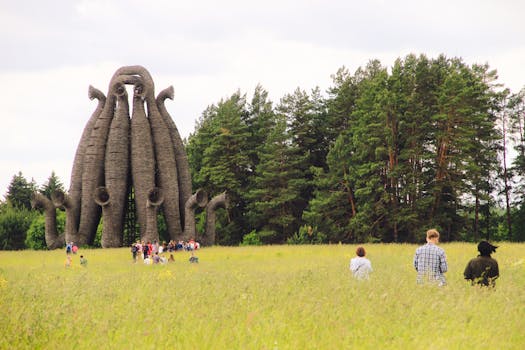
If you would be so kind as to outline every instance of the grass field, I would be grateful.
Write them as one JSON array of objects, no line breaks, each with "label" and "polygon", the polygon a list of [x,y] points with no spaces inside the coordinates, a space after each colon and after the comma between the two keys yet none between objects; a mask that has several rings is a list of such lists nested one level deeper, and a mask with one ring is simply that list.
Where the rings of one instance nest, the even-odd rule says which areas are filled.
[{"label": "grass field", "polygon": [[[354,245],[233,247],[211,247],[198,250],[199,264],[189,264],[189,253],[176,253],[174,264],[149,266],[131,263],[130,249],[81,250],[74,258],[72,268],[64,268],[65,251],[0,251],[0,349],[366,349],[525,349],[525,244],[502,243],[494,256],[499,262],[501,275],[494,290],[472,287],[463,280],[462,273],[467,261],[476,255],[475,244],[453,243],[441,245],[446,251],[449,264],[448,285],[442,288],[416,285],[412,261],[416,245],[388,244],[364,245],[375,269],[369,281],[354,281],[347,267],[356,250]],[[80,253],[88,258],[87,268],[79,266]]]}]

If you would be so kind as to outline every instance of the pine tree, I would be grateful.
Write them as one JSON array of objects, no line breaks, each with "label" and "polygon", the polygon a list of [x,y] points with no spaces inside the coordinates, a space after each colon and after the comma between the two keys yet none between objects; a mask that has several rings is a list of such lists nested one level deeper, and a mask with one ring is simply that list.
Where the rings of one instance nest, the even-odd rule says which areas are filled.
[{"label": "pine tree", "polygon": [[54,191],[59,190],[65,192],[64,186],[53,170],[52,172],[45,184],[43,184],[39,190],[39,192],[46,196],[48,198],[50,198]]},{"label": "pine tree", "polygon": [[31,210],[31,201],[32,195],[36,190],[36,184],[34,180],[30,182],[27,181],[22,174],[22,172],[17,173],[19,174],[13,176],[6,195],[6,199],[9,205],[10,205],[14,208]]},{"label": "pine tree", "polygon": [[311,96],[303,90],[297,88],[293,94],[287,94],[281,99],[276,112],[286,120],[290,141],[292,145],[296,150],[296,157],[302,161],[296,163],[297,169],[301,174],[304,182],[301,186],[301,193],[295,204],[294,215],[299,221],[302,216],[302,214],[308,203],[313,196],[314,187],[311,166],[319,166],[324,167],[325,163],[320,157],[325,151],[326,146],[321,135],[320,124],[323,103],[319,95],[318,89],[314,89]]},{"label": "pine tree", "polygon": [[258,232],[265,243],[283,243],[298,230],[301,223],[300,218],[296,216],[296,205],[302,201],[301,192],[307,183],[302,174],[300,169],[305,160],[298,151],[298,147],[290,142],[286,130],[286,121],[281,114],[277,123],[271,131],[264,143],[264,147],[259,154],[260,162],[257,168],[253,186],[247,195],[250,202],[247,208],[247,214],[251,224]]},{"label": "pine tree", "polygon": [[198,164],[192,164],[192,169],[197,185],[207,191],[211,196],[226,191],[231,204],[228,213],[229,222],[224,222],[218,217],[218,224],[222,227],[221,235],[218,239],[220,243],[229,244],[236,244],[241,241],[246,225],[243,220],[244,210],[246,204],[244,196],[247,190],[251,168],[247,150],[247,143],[250,135],[243,119],[246,114],[246,96],[241,96],[240,92],[236,92],[230,98],[220,101],[217,106],[209,107],[201,122],[201,127],[195,134],[190,137],[188,151],[190,161],[197,160]]}]

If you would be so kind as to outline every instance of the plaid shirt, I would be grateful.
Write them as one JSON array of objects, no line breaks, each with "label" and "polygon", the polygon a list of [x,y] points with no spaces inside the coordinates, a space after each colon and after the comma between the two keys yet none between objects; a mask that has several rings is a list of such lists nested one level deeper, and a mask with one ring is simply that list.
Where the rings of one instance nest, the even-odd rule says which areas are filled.
[{"label": "plaid shirt", "polygon": [[417,248],[414,258],[414,266],[417,272],[417,283],[423,283],[425,279],[433,282],[437,282],[440,285],[446,285],[446,280],[444,274],[448,269],[445,253],[443,249],[431,243],[428,243],[423,246]]}]

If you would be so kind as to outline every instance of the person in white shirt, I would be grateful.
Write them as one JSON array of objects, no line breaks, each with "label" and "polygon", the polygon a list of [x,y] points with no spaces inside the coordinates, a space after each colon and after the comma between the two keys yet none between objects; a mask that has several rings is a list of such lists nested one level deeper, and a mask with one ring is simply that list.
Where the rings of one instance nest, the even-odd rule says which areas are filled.
[{"label": "person in white shirt", "polygon": [[366,257],[365,259],[366,252],[364,248],[361,246],[357,248],[356,253],[357,256],[351,259],[350,264],[350,269],[354,277],[359,280],[367,279],[369,278],[369,274],[373,271],[371,263]]}]

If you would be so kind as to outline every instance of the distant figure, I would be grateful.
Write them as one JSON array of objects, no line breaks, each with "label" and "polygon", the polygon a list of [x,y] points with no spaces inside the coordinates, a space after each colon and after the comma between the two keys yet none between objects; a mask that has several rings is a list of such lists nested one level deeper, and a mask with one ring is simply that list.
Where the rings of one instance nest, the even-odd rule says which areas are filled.
[{"label": "distant figure", "polygon": [[144,259],[144,264],[148,265],[152,264],[152,260],[149,256],[145,258]]},{"label": "distant figure", "polygon": [[171,252],[168,260],[168,262],[174,262],[175,261],[174,257],[172,253]]},{"label": "distant figure", "polygon": [[148,244],[144,244],[144,241],[142,245],[143,253],[143,259],[147,259],[145,258],[149,257],[150,253],[149,249],[151,245],[149,241]]},{"label": "distant figure", "polygon": [[65,262],[65,267],[68,268],[72,266],[72,260],[71,255],[67,255]]},{"label": "distant figure", "polygon": [[138,248],[136,243],[133,243],[131,247],[132,258],[134,263],[136,263],[137,260]]},{"label": "distant figure", "polygon": [[427,281],[442,286],[446,285],[446,280],[444,274],[448,269],[447,261],[445,253],[443,249],[437,246],[439,242],[439,232],[434,229],[429,229],[426,234],[426,238],[427,244],[417,248],[414,258],[413,264],[417,272],[417,283],[421,284]]},{"label": "distant figure", "polygon": [[84,267],[87,267],[87,259],[82,255],[80,255],[80,265]]},{"label": "distant figure", "polygon": [[69,254],[67,255],[71,254],[72,250],[73,242],[68,242],[66,245],[66,254]]},{"label": "distant figure", "polygon": [[159,242],[158,244],[157,240],[154,240],[150,250],[150,254],[153,255],[157,253],[159,253]]},{"label": "distant figure", "polygon": [[465,269],[464,274],[465,279],[471,281],[471,285],[475,285],[495,287],[495,281],[499,276],[499,269],[498,262],[490,256],[491,254],[496,251],[497,247],[486,241],[481,241],[477,248],[480,254],[478,257],[471,259],[468,263]]},{"label": "distant figure", "polygon": [[199,262],[199,258],[194,255],[194,251],[192,249],[191,251],[191,255],[189,259],[189,262],[192,263],[197,263]]},{"label": "distant figure", "polygon": [[196,250],[195,249],[195,241],[192,237],[188,242],[187,246],[187,250],[190,251]]},{"label": "distant figure", "polygon": [[[79,246],[73,245],[72,244],[72,250],[73,254],[76,254],[79,248],[77,247]],[[73,242],[71,243],[73,244]]]},{"label": "distant figure", "polygon": [[369,279],[369,274],[373,271],[371,263],[369,259],[365,258],[366,252],[364,248],[360,246],[357,248],[356,253],[357,256],[351,259],[350,264],[350,269],[354,277],[359,280]]},{"label": "distant figure", "polygon": [[142,259],[144,258],[143,253],[143,246],[141,241],[139,239],[135,244],[135,245],[137,249],[137,256],[142,258]]},{"label": "distant figure", "polygon": [[154,264],[158,264],[160,261],[160,255],[159,257],[158,252],[155,252],[153,256],[152,257],[153,262]]}]

